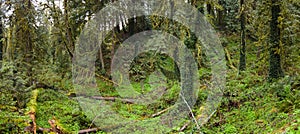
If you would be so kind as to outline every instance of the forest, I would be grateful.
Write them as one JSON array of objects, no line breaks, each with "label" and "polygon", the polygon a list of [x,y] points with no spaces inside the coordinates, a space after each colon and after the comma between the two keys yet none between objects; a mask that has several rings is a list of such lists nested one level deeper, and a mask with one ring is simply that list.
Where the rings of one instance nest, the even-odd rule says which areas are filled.
[{"label": "forest", "polygon": [[0,134],[40,133],[67,134],[107,133],[168,134],[238,134],[300,134],[300,0],[295,0],[0,0]]}]

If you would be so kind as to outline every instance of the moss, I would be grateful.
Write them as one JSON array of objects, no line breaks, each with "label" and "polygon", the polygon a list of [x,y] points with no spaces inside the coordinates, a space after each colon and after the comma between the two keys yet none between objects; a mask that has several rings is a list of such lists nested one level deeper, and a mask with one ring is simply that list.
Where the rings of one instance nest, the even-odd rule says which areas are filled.
[{"label": "moss", "polygon": [[48,89],[44,89],[40,91],[40,94],[38,98],[37,107],[37,111],[38,111],[36,115],[37,120],[37,124],[41,127],[47,128],[51,128],[48,122],[49,119],[55,118],[59,125],[65,132],[69,133],[77,131],[81,129],[88,128],[90,123],[90,121],[86,119],[86,117],[81,110],[79,104],[74,100],[70,99],[65,95],[62,93],[54,91]]}]

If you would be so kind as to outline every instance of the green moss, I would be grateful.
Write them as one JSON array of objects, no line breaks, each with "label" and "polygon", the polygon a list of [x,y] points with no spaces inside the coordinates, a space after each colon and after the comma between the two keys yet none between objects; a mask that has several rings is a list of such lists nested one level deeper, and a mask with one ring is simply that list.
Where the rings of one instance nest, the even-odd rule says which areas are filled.
[{"label": "green moss", "polygon": [[90,121],[86,119],[85,115],[84,114],[81,110],[79,104],[74,100],[70,99],[65,95],[56,91],[44,89],[43,91],[42,89],[38,98],[37,106],[37,110],[36,117],[38,126],[46,128],[50,128],[48,121],[49,120],[53,118],[55,118],[64,129],[68,132],[77,131],[81,129],[88,128]]}]

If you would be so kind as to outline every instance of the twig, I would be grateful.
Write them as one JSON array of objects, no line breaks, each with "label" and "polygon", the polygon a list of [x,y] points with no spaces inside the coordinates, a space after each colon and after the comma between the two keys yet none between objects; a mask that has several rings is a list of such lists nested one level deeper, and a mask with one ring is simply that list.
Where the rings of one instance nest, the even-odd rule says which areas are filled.
[{"label": "twig", "polygon": [[181,132],[186,129],[191,122],[189,121],[183,125],[180,129],[179,132]]},{"label": "twig", "polygon": [[190,112],[193,118],[193,119],[195,122],[197,126],[198,130],[200,130],[200,126],[197,121],[197,120],[194,115],[191,108],[187,102],[184,96],[180,93],[180,95],[189,109]]},{"label": "twig", "polygon": [[93,120],[90,125],[89,128],[89,130],[95,121],[100,115],[97,115]]},{"label": "twig", "polygon": [[95,75],[105,81],[116,85],[119,86],[119,84],[118,83],[111,80],[110,79],[103,76],[99,74],[95,73]]},{"label": "twig", "polygon": [[[181,132],[185,130],[188,126],[189,124],[190,126],[191,121],[189,121],[186,123],[181,127],[179,131]],[[216,109],[213,113],[212,111],[212,114],[211,113],[207,119],[210,119],[211,117],[216,111]],[[196,118],[198,120],[202,117],[200,116]],[[203,122],[202,124],[201,122],[201,126],[205,123]],[[204,121],[206,122],[209,120]]]},{"label": "twig", "polygon": [[164,113],[173,107],[172,105],[171,107],[169,107],[163,110],[156,113],[150,116],[152,117],[156,117]]},{"label": "twig", "polygon": [[84,134],[92,132],[96,132],[101,129],[97,128],[90,128],[92,129],[87,129],[78,131],[78,134]]}]

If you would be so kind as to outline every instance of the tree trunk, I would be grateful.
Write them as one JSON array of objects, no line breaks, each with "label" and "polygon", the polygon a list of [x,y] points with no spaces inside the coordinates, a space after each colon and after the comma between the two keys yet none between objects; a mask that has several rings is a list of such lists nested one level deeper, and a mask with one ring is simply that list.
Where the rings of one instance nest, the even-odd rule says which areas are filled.
[{"label": "tree trunk", "polygon": [[99,59],[101,63],[101,69],[103,70],[100,70],[105,72],[105,65],[103,57],[102,46],[102,42],[99,42]]},{"label": "tree trunk", "polygon": [[[32,78],[32,63],[34,55],[33,46],[33,36],[34,36],[32,31],[30,30],[34,30],[30,28],[33,26],[31,26],[29,21],[27,22],[28,24],[28,28],[26,28],[26,32],[23,34],[25,34],[23,38],[27,38],[26,43],[25,49],[26,51],[25,50],[26,63],[29,63],[27,75],[29,76],[29,80],[30,82],[33,81]],[[28,9],[24,9],[26,10],[34,8],[32,6],[31,0],[27,0],[26,2],[27,6]],[[32,17],[34,16],[30,16],[28,17]]]},{"label": "tree trunk", "polygon": [[64,0],[64,10],[65,18],[65,22],[67,38],[67,44],[66,42],[65,46],[69,54],[71,59],[73,58],[73,56],[72,51],[73,51],[75,47],[74,42],[72,35],[72,31],[69,23],[69,14],[68,10],[69,12],[68,0]]},{"label": "tree trunk", "polygon": [[207,6],[207,12],[210,16],[211,14],[212,7],[211,4],[208,3]]},{"label": "tree trunk", "polygon": [[12,44],[13,40],[12,42],[13,38],[12,39],[13,35],[13,30],[14,24],[12,22],[13,19],[12,18],[11,16],[9,20],[10,20],[8,31],[7,34],[7,38],[6,45],[4,47],[4,58],[9,61],[13,61],[13,42]]},{"label": "tree trunk", "polygon": [[[3,57],[2,59],[3,55],[3,47],[4,49],[3,45],[4,47],[3,42],[3,29],[2,20],[2,16],[0,16],[0,61],[2,61]],[[0,1],[0,5],[1,7],[1,3]],[[1,63],[0,66],[1,68]]]},{"label": "tree trunk", "polygon": [[[223,24],[224,18],[224,11],[227,11],[225,9],[221,10],[222,9],[218,9],[217,15],[218,25],[219,30],[221,30],[221,32],[224,28],[224,22]],[[225,0],[219,0],[218,4],[219,2],[219,6],[220,5],[224,8],[226,7],[223,6],[225,2],[223,1]]]},{"label": "tree trunk", "polygon": [[214,8],[212,4],[211,3],[207,3],[207,12],[211,17],[213,21],[215,18]]},{"label": "tree trunk", "polygon": [[[128,25],[129,33],[129,37],[133,35],[134,35],[135,29],[135,18],[133,17],[128,20],[129,24]],[[135,45],[134,48],[134,53],[136,56],[138,49],[138,45]]]},{"label": "tree trunk", "polygon": [[241,28],[241,37],[240,52],[240,58],[239,71],[244,71],[246,68],[246,44],[245,37],[246,39],[245,32],[245,14],[244,10],[245,6],[244,0],[240,0],[240,8],[241,14],[240,18]]},{"label": "tree trunk", "polygon": [[272,0],[272,8],[271,6],[272,17],[270,25],[270,44],[271,46],[269,51],[270,55],[270,61],[269,76],[270,80],[280,78],[278,77],[283,77],[284,75],[283,71],[281,67],[280,44],[280,29],[278,26],[279,24],[278,19],[280,16],[281,9],[280,8],[280,0]]},{"label": "tree trunk", "polygon": [[[2,19],[3,15],[1,14],[3,14],[1,10],[0,13],[0,62],[1,60],[2,62],[3,56],[4,45],[3,41],[4,43],[3,39],[4,35],[3,37],[3,28]],[[2,9],[2,1],[0,1],[0,9]],[[2,65],[1,66],[1,62],[0,63],[0,69]]]},{"label": "tree trunk", "polygon": [[[33,26],[34,22],[34,8],[31,2],[31,0],[25,0],[21,2],[16,4],[14,13],[15,17],[15,39],[15,44],[14,48],[9,48],[17,51],[13,51],[12,56],[13,54],[17,53],[12,60],[21,60],[20,64],[19,69],[22,69],[26,74],[29,79],[28,81],[32,81],[32,65],[34,58],[34,48],[33,50],[34,42],[34,35],[35,30]],[[27,83],[31,85],[33,83]],[[23,19],[26,18],[28,19]]]}]

